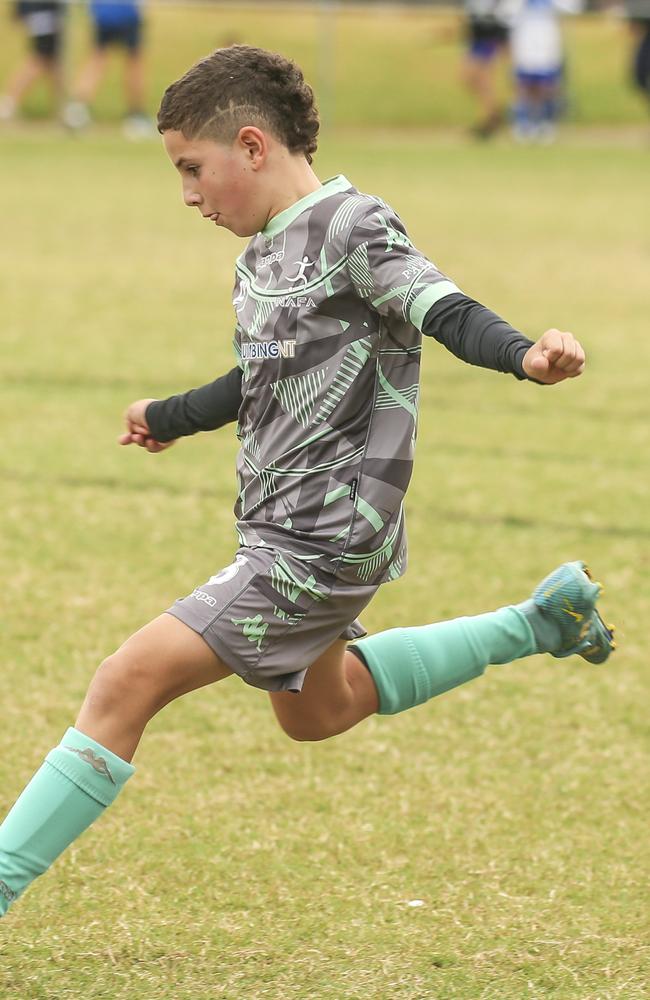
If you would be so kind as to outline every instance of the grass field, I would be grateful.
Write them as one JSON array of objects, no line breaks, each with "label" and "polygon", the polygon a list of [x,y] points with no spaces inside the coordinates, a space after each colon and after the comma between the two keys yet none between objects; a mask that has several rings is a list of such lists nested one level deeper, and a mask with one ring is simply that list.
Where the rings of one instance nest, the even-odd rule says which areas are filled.
[{"label": "grass field", "polygon": [[[650,247],[642,205],[647,196],[647,151],[595,144],[570,136],[556,149],[473,148],[447,136],[326,133],[317,165],[323,178],[341,169],[363,189],[380,193],[398,208],[417,243],[466,290],[533,335],[552,325],[572,329],[589,349],[589,374],[573,384],[544,389],[464,366],[433,343],[425,344],[423,398],[416,472],[408,501],[412,561],[406,579],[383,589],[363,620],[370,630],[480,611],[524,597],[540,576],[566,558],[585,558],[606,582],[605,613],[619,624],[620,650],[607,668],[542,657],[489,671],[486,677],[399,718],[373,718],[351,733],[321,745],[292,744],[277,729],[264,696],[233,679],[177,702],[153,722],[136,757],[138,772],[119,802],[17,905],[0,928],[1,1000],[56,998],[164,1000],[452,1000],[641,1000],[648,990],[648,685],[646,632],[649,546],[647,281]],[[226,429],[156,457],[115,445],[129,400],[187,388],[230,366],[232,263],[241,246],[235,238],[202,224],[182,206],[176,177],[156,145],[127,146],[112,132],[71,141],[51,133],[13,131],[0,136],[0,269],[3,449],[0,455],[3,676],[0,812],[4,812],[73,717],[97,662],[131,632],[232,557],[235,436]]]}]

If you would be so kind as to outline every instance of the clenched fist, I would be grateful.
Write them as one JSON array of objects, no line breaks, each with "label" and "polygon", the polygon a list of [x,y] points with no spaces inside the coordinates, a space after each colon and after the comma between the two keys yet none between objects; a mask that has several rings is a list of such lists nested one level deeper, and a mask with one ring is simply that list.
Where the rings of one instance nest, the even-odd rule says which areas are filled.
[{"label": "clenched fist", "polygon": [[117,440],[122,445],[135,444],[144,448],[151,453],[158,453],[168,448],[176,442],[172,441],[166,442],[158,442],[151,436],[151,432],[146,420],[146,410],[149,404],[155,401],[154,399],[141,399],[130,404],[125,413],[124,417],[127,430]]}]

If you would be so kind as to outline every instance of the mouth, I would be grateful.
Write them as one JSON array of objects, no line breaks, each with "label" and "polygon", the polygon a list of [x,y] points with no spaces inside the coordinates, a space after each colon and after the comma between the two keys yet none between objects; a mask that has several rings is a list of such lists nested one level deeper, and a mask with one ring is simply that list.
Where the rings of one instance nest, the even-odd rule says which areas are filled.
[{"label": "mouth", "polygon": [[208,219],[216,224],[221,214],[215,211],[214,213],[202,214],[204,219]]}]

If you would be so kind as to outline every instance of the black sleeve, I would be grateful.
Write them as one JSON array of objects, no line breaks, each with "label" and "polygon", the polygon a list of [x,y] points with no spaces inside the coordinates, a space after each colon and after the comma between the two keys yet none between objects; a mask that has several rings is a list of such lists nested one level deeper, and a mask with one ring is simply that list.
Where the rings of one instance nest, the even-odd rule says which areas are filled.
[{"label": "black sleeve", "polygon": [[449,294],[433,305],[426,314],[421,333],[433,337],[460,359],[470,364],[502,372],[511,373],[521,380],[527,378],[522,366],[523,357],[533,342],[481,304],[461,294]]},{"label": "black sleeve", "polygon": [[154,439],[161,442],[166,442],[182,436],[188,436],[200,431],[213,430],[237,419],[238,413],[242,400],[241,387],[242,373],[240,368],[236,367],[225,375],[208,384],[168,398],[150,403],[146,410],[146,419]]}]

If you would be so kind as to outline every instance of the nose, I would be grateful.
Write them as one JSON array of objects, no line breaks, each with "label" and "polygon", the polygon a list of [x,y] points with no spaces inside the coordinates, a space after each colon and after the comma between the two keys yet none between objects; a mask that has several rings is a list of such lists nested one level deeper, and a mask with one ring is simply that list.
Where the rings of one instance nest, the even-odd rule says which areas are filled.
[{"label": "nose", "polygon": [[199,193],[187,185],[184,185],[183,190],[183,199],[186,206],[191,207],[195,207],[201,203],[201,197]]}]

